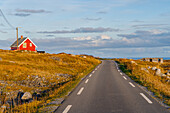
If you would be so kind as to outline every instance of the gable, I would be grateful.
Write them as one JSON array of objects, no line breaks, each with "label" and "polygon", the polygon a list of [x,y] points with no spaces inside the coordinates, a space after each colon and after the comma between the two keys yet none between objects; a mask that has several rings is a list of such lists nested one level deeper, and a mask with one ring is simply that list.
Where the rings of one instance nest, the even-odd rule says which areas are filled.
[{"label": "gable", "polygon": [[[18,47],[26,38],[27,37],[21,39],[20,37],[18,40]],[[11,47],[17,47],[17,40],[10,46]]]},{"label": "gable", "polygon": [[[32,41],[30,38],[26,37],[21,39],[20,37],[18,40],[18,47],[20,47],[27,39],[36,47],[37,47]],[[17,40],[10,46],[11,47],[17,47]]]}]

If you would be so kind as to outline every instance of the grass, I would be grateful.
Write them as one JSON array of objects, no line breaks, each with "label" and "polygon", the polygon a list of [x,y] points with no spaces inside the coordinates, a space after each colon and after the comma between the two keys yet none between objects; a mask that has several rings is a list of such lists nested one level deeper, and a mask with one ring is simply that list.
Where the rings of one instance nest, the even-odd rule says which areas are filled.
[{"label": "grass", "polygon": [[[101,63],[102,62],[98,60],[91,56],[86,56],[86,58],[83,58],[79,55],[74,55],[62,53],[60,54],[42,54],[31,52],[12,51],[4,50],[0,50],[0,58],[3,60],[0,60],[0,80],[9,83],[7,84],[1,84],[0,82],[0,87],[3,91],[4,92],[10,92],[22,89],[25,92],[29,92],[33,93],[38,89],[42,91],[47,89],[51,90],[39,101],[36,100],[30,103],[25,104],[17,106],[12,109],[13,112],[37,112],[39,108],[45,105],[44,103],[49,102],[55,99],[56,98],[60,98],[66,95],[70,91],[80,82],[81,78],[82,78],[94,69],[97,65]],[[37,76],[41,78],[44,78],[46,82],[43,83],[46,84],[46,87],[31,87],[25,86],[20,84],[21,81],[29,79],[29,80],[33,80],[32,76]],[[67,77],[61,76],[56,76],[59,74],[64,74],[71,75]],[[52,83],[56,84],[58,85],[52,85]]]},{"label": "grass", "polygon": [[170,63],[168,64],[167,63],[167,62],[162,64],[149,62],[145,62],[137,60],[135,62],[138,64],[131,63],[131,60],[127,59],[116,59],[117,63],[119,63],[120,69],[125,73],[132,79],[136,82],[140,84],[141,85],[145,86],[148,90],[153,92],[155,96],[162,100],[164,103],[170,106],[170,83],[166,82],[167,80],[167,78],[165,77],[160,77],[155,75],[155,71],[148,69],[149,73],[148,73],[143,70],[140,69],[142,68],[146,68],[146,70],[148,66],[152,67],[154,66],[161,69],[162,72],[167,72],[167,69],[164,70],[163,65],[170,65]]}]

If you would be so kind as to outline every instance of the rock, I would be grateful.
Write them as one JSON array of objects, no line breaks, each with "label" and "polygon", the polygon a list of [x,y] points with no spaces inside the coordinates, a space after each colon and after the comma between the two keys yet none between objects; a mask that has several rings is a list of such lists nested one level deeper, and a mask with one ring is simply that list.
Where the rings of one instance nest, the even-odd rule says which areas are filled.
[{"label": "rock", "polygon": [[2,105],[0,109],[0,113],[4,113],[7,107],[5,106],[7,105]]},{"label": "rock", "polygon": [[150,65],[149,67],[148,65],[148,69],[151,69]]},{"label": "rock", "polygon": [[27,100],[32,99],[32,96],[30,92],[25,92],[21,98],[23,100]]},{"label": "rock", "polygon": [[148,73],[150,72],[145,68],[141,68],[141,70],[143,70]]},{"label": "rock", "polygon": [[138,64],[134,61],[132,61],[129,63],[137,65]]},{"label": "rock", "polygon": [[165,74],[161,74],[162,77],[166,77],[166,75]]},{"label": "rock", "polygon": [[170,83],[170,80],[167,80],[168,83]]},{"label": "rock", "polygon": [[168,70],[168,73],[167,71],[166,75],[170,75],[170,70]]},{"label": "rock", "polygon": [[168,76],[165,77],[168,79],[170,79],[170,77]]},{"label": "rock", "polygon": [[158,68],[156,67],[152,67],[152,70],[156,70]]},{"label": "rock", "polygon": [[159,76],[163,75],[162,74],[160,69],[157,69],[155,75]]}]

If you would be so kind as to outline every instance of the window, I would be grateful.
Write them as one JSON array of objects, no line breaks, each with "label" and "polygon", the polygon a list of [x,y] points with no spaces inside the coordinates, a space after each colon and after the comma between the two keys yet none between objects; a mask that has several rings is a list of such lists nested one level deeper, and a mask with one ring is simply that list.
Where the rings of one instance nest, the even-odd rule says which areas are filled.
[{"label": "window", "polygon": [[30,43],[30,47],[32,47],[32,43]]},{"label": "window", "polygon": [[23,43],[23,48],[26,48],[27,44],[28,43]]}]

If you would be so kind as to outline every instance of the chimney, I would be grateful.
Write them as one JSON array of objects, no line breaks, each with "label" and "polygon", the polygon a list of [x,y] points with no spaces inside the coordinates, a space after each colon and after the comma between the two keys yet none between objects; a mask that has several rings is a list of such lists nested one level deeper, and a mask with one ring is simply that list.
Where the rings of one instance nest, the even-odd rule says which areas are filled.
[{"label": "chimney", "polygon": [[21,35],[21,39],[23,39],[23,35]]}]

